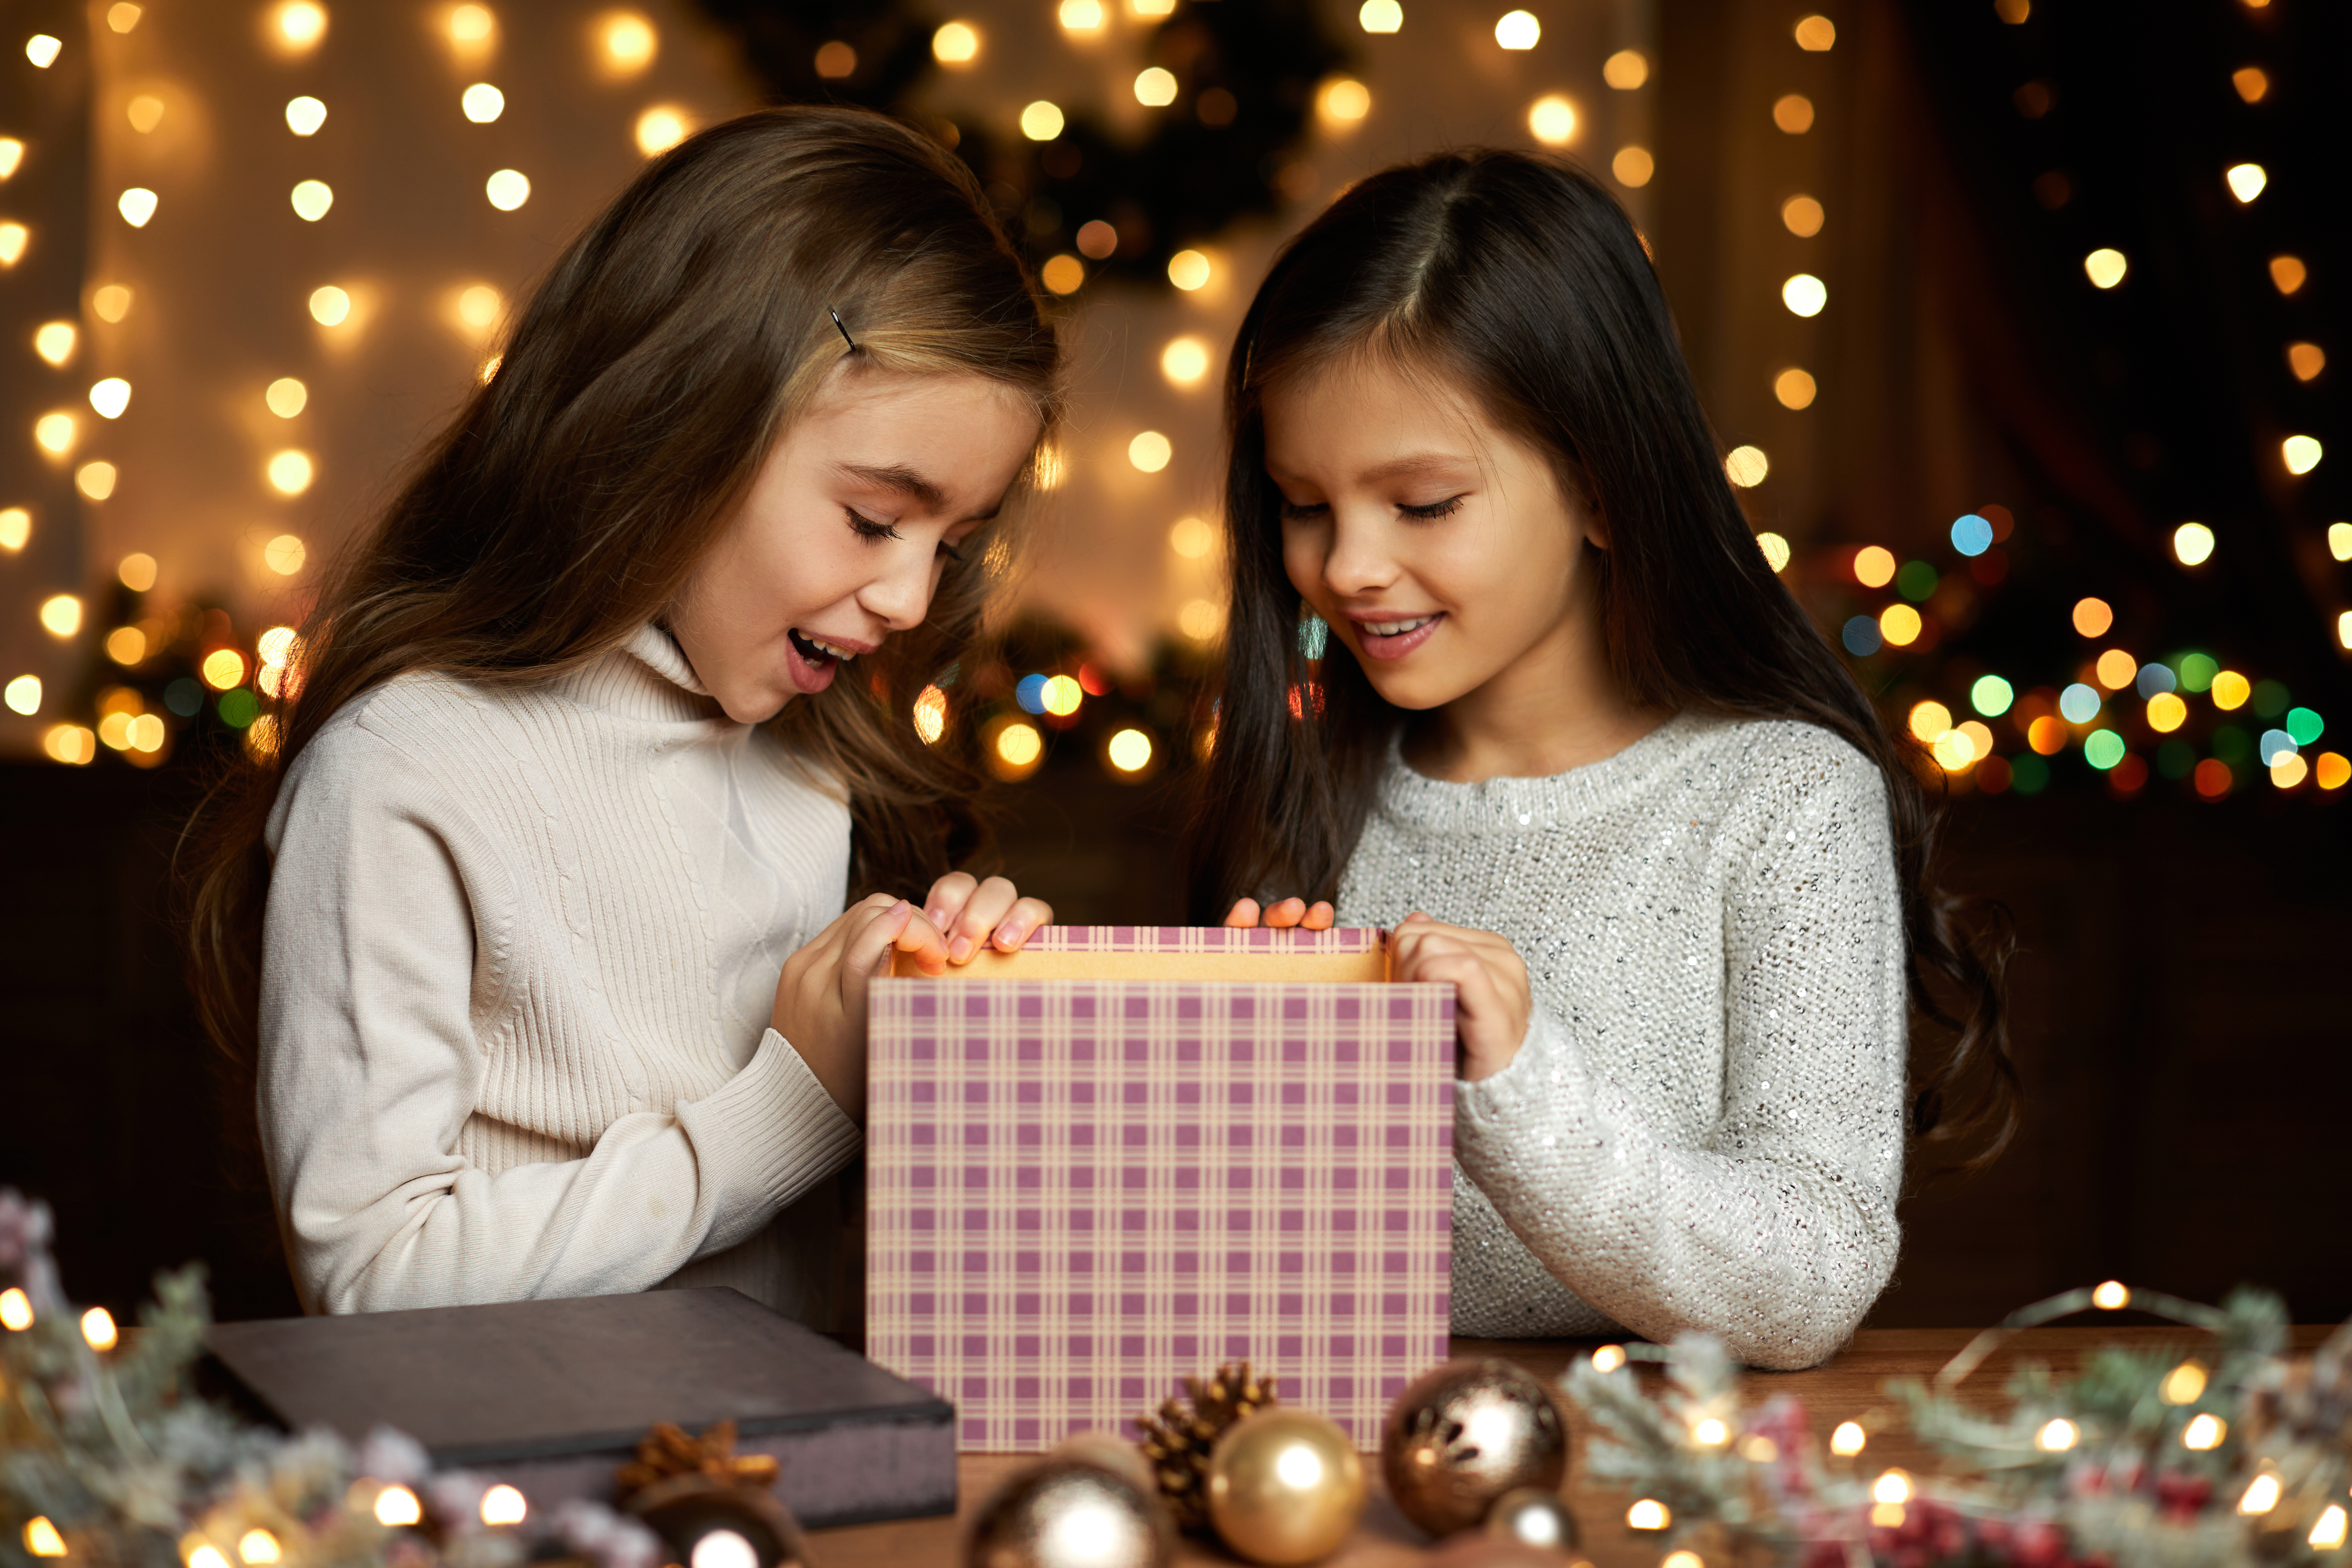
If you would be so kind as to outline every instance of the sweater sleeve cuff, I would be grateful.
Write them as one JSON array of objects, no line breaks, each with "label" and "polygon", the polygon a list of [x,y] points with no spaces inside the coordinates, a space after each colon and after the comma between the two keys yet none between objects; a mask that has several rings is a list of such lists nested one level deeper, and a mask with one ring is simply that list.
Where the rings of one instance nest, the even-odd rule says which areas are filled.
[{"label": "sweater sleeve cuff", "polygon": [[1575,1066],[1565,1032],[1539,1005],[1531,1012],[1527,1036],[1513,1060],[1502,1070],[1476,1082],[1456,1082],[1457,1134],[1467,1144],[1515,1140],[1540,1124],[1551,1128],[1558,1121],[1562,1087]]},{"label": "sweater sleeve cuff", "polygon": [[678,1110],[679,1119],[692,1139],[705,1179],[719,1194],[720,1211],[754,1205],[772,1214],[852,1160],[862,1143],[862,1132],[817,1079],[800,1054],[772,1027],[745,1068],[717,1091]]}]

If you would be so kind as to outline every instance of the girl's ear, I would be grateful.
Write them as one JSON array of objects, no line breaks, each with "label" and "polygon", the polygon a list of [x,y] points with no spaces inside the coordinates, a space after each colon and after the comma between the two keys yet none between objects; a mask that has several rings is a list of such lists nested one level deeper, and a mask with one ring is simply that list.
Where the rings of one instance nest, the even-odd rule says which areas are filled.
[{"label": "girl's ear", "polygon": [[1586,507],[1582,512],[1585,535],[1588,542],[1594,548],[1606,552],[1612,546],[1607,517],[1596,508]]}]

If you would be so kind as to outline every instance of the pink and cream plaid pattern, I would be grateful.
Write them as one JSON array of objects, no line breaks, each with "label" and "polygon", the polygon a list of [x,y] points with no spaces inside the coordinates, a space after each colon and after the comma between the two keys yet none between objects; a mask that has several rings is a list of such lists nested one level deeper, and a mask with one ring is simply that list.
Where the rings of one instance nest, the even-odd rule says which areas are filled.
[{"label": "pink and cream plaid pattern", "polygon": [[[1454,1036],[1452,987],[1420,984],[949,979],[878,979],[871,990],[867,1352],[875,1361],[954,1402],[963,1450],[1039,1450],[1089,1426],[1127,1431],[1191,1374],[1241,1357],[1277,1372],[1282,1399],[1323,1411],[1372,1448],[1385,1407],[1405,1383],[1447,1355]],[[1053,927],[1031,940],[1066,951],[1344,952],[1379,944],[1381,932]]]}]

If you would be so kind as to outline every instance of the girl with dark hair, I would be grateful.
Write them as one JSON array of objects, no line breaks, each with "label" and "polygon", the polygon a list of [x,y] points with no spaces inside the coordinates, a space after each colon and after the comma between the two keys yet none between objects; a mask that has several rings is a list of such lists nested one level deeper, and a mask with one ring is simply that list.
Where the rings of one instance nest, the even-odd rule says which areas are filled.
[{"label": "girl with dark hair", "polygon": [[[1004,882],[951,872],[969,847],[971,777],[913,729],[910,700],[973,635],[1008,547],[994,532],[1057,408],[1058,346],[1031,284],[964,167],[909,128],[856,110],[798,107],[720,124],[659,158],[563,253],[517,324],[502,358],[329,585],[305,625],[273,751],[216,787],[185,837],[194,968],[211,1033],[256,1087],[261,1148],[300,1295],[310,1310],[349,1311],[723,1283],[822,1327],[842,1318],[836,1173],[860,1145],[866,980],[895,948],[935,971],[991,943],[1014,949],[1052,912]],[[897,895],[929,884],[921,910]]]},{"label": "girl with dark hair", "polygon": [[[1906,1135],[1985,1134],[1989,1160],[2016,1115],[2002,1009],[2003,936],[1966,934],[1927,876],[1936,819],[1914,762],[1766,563],[1732,494],[1643,244],[1613,200],[1572,167],[1510,152],[1467,152],[1387,171],[1353,187],[1286,247],[1243,321],[1228,371],[1230,613],[1225,680],[1195,834],[1195,915],[1235,923],[1392,925],[1397,977],[1454,984],[1459,1010],[1454,1325],[1473,1336],[1712,1331],[1752,1364],[1794,1368],[1822,1361],[1852,1334],[1894,1268]],[[1911,1060],[1907,1016],[1916,1006],[1950,1037]]]}]

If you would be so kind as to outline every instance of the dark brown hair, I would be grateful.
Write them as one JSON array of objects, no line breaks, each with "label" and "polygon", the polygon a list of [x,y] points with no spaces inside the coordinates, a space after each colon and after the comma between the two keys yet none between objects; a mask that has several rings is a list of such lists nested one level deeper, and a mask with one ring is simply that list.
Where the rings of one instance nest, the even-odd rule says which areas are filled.
[{"label": "dark brown hair", "polygon": [[[239,762],[213,787],[183,836],[181,858],[194,984],[206,1029],[236,1065],[255,1051],[267,820],[286,769],[339,709],[404,671],[434,670],[488,684],[536,683],[600,656],[667,608],[748,489],[771,446],[847,352],[836,311],[865,361],[901,371],[975,373],[1021,392],[1049,424],[1057,411],[1059,348],[1034,289],[966,168],[922,134],[880,116],[850,109],[795,107],[760,111],[710,128],[652,163],[558,259],[517,323],[494,374],[430,446],[371,534],[341,561],[300,632],[298,696],[267,719],[275,751]],[[789,703],[778,721],[800,752],[846,789],[853,820],[853,883],[918,895],[971,838],[973,779],[950,748],[922,745],[903,701],[975,636],[1003,556],[992,548],[949,563],[922,626],[897,635],[822,697]]]},{"label": "dark brown hair", "polygon": [[1267,890],[1333,899],[1373,801],[1390,739],[1405,721],[1341,649],[1320,667],[1321,701],[1293,706],[1292,691],[1310,678],[1299,644],[1300,599],[1282,563],[1278,493],[1264,469],[1263,398],[1271,384],[1364,351],[1437,373],[1472,392],[1490,416],[1551,455],[1564,485],[1605,518],[1609,547],[1587,557],[1598,583],[1607,659],[1623,694],[1641,707],[1810,721],[1843,738],[1875,763],[1885,777],[1902,893],[1912,1003],[1951,1037],[1942,1048],[1918,1050],[1909,1119],[1916,1133],[1966,1138],[1988,1163],[2015,1131],[2018,1081],[2008,1054],[2003,978],[2010,943],[2002,911],[1976,930],[1929,877],[1940,808],[1922,787],[1915,749],[1895,740],[1844,664],[1765,562],[1728,483],[1652,265],[1629,218],[1596,181],[1563,163],[1516,153],[1472,150],[1384,171],[1347,192],[1284,249],[1243,320],[1227,374],[1227,524],[1233,595],[1215,741],[1192,830],[1193,917],[1217,921],[1234,898]]}]

